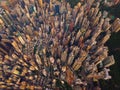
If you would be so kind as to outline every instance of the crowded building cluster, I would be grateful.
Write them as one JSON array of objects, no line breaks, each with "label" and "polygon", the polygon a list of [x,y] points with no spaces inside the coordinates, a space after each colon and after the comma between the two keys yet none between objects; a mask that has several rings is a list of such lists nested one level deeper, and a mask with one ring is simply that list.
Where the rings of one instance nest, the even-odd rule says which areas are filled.
[{"label": "crowded building cluster", "polygon": [[[78,90],[83,87],[90,90],[90,84],[95,78],[96,80],[103,79],[112,79],[108,72],[110,71],[109,67],[115,63],[114,56],[108,54],[108,47],[104,45],[110,37],[112,32],[118,32],[120,29],[120,19],[118,18],[111,24],[106,11],[103,12],[99,10],[101,0],[87,0],[80,2],[73,8],[71,8],[70,4],[65,0],[17,0],[14,4],[9,6],[9,10],[0,7],[0,89],[21,89],[26,90],[24,89],[37,90],[64,90],[66,84],[70,86],[74,90]],[[58,86],[57,83],[61,84],[61,86]]]}]

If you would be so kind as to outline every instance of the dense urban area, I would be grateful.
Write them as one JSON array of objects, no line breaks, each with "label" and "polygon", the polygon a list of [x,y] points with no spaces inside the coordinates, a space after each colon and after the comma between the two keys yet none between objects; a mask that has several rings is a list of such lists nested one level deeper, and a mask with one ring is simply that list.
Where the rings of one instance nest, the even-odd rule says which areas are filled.
[{"label": "dense urban area", "polygon": [[11,90],[21,89],[22,90],[28,89],[33,90],[120,90],[120,56],[120,0],[0,0],[0,90],[8,89]]}]

